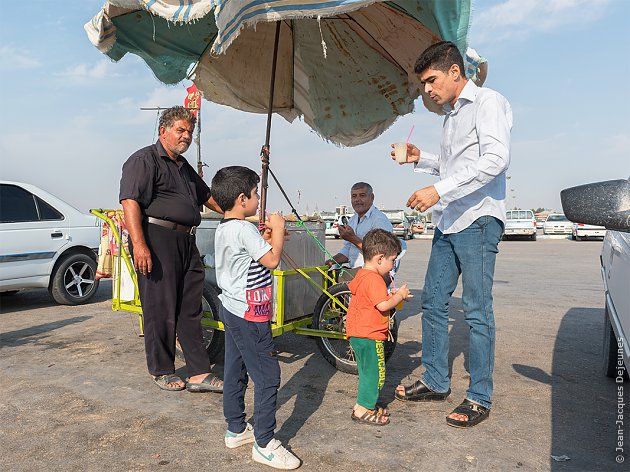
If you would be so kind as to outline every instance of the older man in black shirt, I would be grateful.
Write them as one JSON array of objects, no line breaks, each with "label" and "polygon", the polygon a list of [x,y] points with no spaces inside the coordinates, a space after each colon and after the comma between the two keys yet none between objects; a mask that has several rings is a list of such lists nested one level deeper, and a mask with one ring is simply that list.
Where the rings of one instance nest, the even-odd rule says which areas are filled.
[{"label": "older man in black shirt", "polygon": [[[218,209],[210,195],[210,189],[187,161],[181,156],[190,146],[196,120],[194,115],[185,107],[173,107],[164,111],[160,117],[158,142],[134,153],[123,165],[119,199],[123,207],[126,225],[130,235],[133,260],[137,274],[139,294],[143,310],[146,358],[149,372],[160,388],[167,390],[178,390],[223,392],[222,381],[211,373],[208,355],[204,348],[201,324],[204,271],[195,240],[195,229],[201,222],[199,207],[204,204],[213,209]],[[190,377],[186,385],[174,372],[176,334],[182,348]]]}]

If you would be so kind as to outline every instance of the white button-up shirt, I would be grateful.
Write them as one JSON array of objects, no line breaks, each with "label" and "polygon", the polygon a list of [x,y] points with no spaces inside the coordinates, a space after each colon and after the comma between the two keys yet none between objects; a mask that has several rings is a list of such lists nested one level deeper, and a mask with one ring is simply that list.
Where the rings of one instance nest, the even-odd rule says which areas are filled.
[{"label": "white button-up shirt", "polygon": [[469,80],[461,92],[453,108],[450,104],[444,106],[445,116],[442,135],[440,155],[436,155],[421,151],[420,160],[414,165],[414,171],[438,175],[441,179],[434,186],[440,197],[439,201],[432,209],[432,219],[440,231],[445,234],[457,233],[465,229],[479,217],[487,215],[495,217],[505,223],[506,215],[506,173],[510,160],[510,134],[512,126],[512,111],[509,102],[501,95],[494,90],[479,87]]},{"label": "white button-up shirt", "polygon": [[[393,231],[393,226],[385,214],[372,205],[368,211],[363,216],[360,220],[356,213],[349,219],[348,224],[354,231],[357,236],[362,240],[371,229],[379,228],[391,232]],[[349,262],[350,268],[362,267],[364,263],[363,256],[357,246],[347,240],[339,252],[348,258]]]}]

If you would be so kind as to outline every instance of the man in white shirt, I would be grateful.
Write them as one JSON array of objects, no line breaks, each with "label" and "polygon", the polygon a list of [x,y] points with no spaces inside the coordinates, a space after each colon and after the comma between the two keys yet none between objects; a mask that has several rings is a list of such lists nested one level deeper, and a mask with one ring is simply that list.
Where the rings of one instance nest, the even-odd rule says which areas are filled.
[{"label": "man in white shirt", "polygon": [[379,228],[391,232],[393,231],[393,227],[386,215],[374,206],[374,196],[373,189],[370,184],[363,182],[356,182],[351,189],[351,204],[355,213],[349,220],[347,225],[339,226],[339,232],[340,236],[345,242],[340,252],[331,259],[325,262],[329,265],[349,263],[350,268],[363,267],[362,244],[362,240],[366,233],[372,229]]},{"label": "man in white shirt", "polygon": [[469,353],[468,358],[470,381],[465,400],[446,419],[448,425],[456,427],[471,427],[486,419],[489,415],[492,402],[495,337],[492,290],[495,262],[505,223],[506,172],[510,161],[510,135],[512,124],[512,110],[506,99],[491,89],[479,87],[465,77],[462,57],[454,43],[442,42],[431,46],[421,54],[414,67],[429,98],[442,107],[446,115],[443,126],[440,154],[435,156],[408,143],[406,163],[414,163],[414,171],[428,173],[440,177],[437,183],[414,192],[406,205],[425,213],[431,207],[436,228],[422,296],[422,361],[425,371],[421,379],[409,386],[398,385],[395,395],[399,400],[422,401],[442,401],[451,393],[448,360],[448,303],[461,275],[463,291],[462,300],[466,320],[470,329]]}]

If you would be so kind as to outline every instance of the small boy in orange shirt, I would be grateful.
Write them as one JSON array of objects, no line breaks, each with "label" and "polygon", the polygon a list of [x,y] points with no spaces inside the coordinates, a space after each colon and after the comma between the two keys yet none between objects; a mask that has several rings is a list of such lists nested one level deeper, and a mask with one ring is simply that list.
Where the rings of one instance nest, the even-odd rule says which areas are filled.
[{"label": "small boy in orange shirt", "polygon": [[396,236],[382,229],[373,229],[363,237],[362,248],[364,259],[364,267],[360,269],[348,286],[352,294],[346,318],[346,334],[354,351],[359,374],[358,397],[351,416],[352,420],[373,425],[385,425],[389,423],[389,413],[376,405],[380,389],[384,386],[385,366],[384,343],[387,339],[389,324],[389,312],[402,301],[412,296],[406,284],[401,286],[398,290],[389,293],[384,278],[388,276],[394,265],[395,259],[401,251],[401,245]]}]

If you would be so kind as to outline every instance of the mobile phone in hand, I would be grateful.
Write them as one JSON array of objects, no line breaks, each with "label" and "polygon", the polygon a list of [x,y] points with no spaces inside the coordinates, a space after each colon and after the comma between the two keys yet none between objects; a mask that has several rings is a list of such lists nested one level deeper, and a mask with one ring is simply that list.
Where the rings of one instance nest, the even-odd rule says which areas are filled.
[{"label": "mobile phone in hand", "polygon": [[341,221],[342,225],[346,226],[347,224],[348,226],[348,220],[347,216],[342,216]]}]

